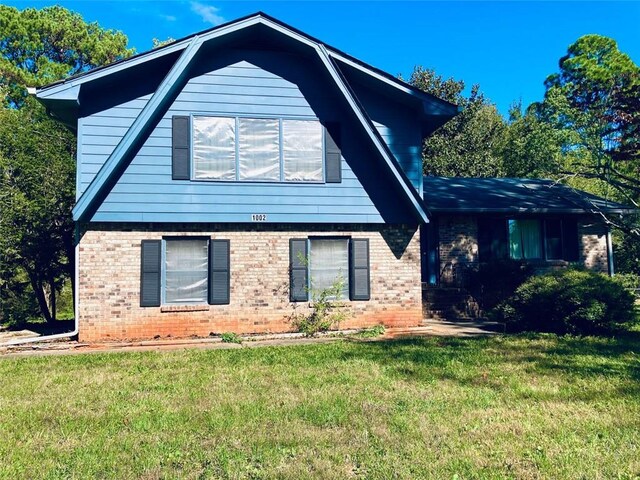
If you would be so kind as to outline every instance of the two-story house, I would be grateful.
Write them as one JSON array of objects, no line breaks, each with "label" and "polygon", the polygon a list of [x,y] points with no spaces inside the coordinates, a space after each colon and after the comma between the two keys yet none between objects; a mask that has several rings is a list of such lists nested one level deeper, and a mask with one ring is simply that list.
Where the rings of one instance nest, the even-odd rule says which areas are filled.
[{"label": "two-story house", "polygon": [[77,225],[77,317],[81,341],[164,336],[202,336],[224,332],[249,333],[290,331],[290,314],[308,311],[312,293],[338,284],[351,313],[341,327],[360,327],[380,323],[390,326],[417,326],[422,320],[420,226],[429,224],[429,199],[423,201],[422,140],[457,113],[458,107],[415,88],[260,12],[37,90],[36,96],[53,115],[77,132],[77,202],[72,214]]},{"label": "two-story house", "polygon": [[59,119],[78,132],[77,201],[73,214],[78,226],[78,316],[81,340],[167,336],[208,335],[213,332],[278,332],[292,329],[287,320],[293,310],[306,311],[313,291],[329,287],[338,281],[351,312],[343,328],[376,324],[416,326],[422,319],[419,225],[429,221],[422,197],[421,140],[457,113],[457,107],[414,88],[260,12],[36,91],[37,98]]}]

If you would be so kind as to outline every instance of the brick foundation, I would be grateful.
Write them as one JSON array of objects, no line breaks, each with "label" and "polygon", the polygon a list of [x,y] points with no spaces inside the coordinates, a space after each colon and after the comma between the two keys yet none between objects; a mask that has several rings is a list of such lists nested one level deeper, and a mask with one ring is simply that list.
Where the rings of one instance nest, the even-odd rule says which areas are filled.
[{"label": "brick foundation", "polygon": [[[166,337],[207,336],[212,333],[233,332],[242,334],[292,331],[289,316],[294,312],[309,312],[309,303],[291,303],[288,296],[289,276],[289,239],[318,235],[345,236],[370,240],[371,300],[348,302],[350,315],[340,328],[357,328],[381,323],[387,326],[412,326],[420,324],[422,317],[420,271],[419,232],[415,226],[332,226],[271,226],[265,225],[199,226],[197,230],[187,226],[153,225],[92,225],[82,238],[79,250],[79,337],[81,341],[96,341]],[[200,236],[230,240],[231,270],[231,303],[227,305],[178,307],[140,307],[140,247],[142,239],[156,239],[175,235]]]}]

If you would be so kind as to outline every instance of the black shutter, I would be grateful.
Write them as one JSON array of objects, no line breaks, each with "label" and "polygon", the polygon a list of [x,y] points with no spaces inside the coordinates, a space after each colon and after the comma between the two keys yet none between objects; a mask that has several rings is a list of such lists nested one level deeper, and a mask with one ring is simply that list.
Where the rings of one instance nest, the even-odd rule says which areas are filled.
[{"label": "black shutter", "polygon": [[563,258],[568,261],[573,262],[577,262],[579,259],[579,240],[577,222],[576,218],[566,218],[562,220],[562,233],[563,237],[562,241],[563,249]]},{"label": "black shutter", "polygon": [[210,240],[209,249],[209,269],[208,296],[209,304],[215,305],[230,304],[230,240]]},{"label": "black shutter", "polygon": [[142,240],[141,247],[141,260],[140,307],[155,307],[160,306],[161,302],[161,240]]},{"label": "black shutter", "polygon": [[370,300],[370,270],[369,243],[369,239],[351,239],[350,270],[350,300]]},{"label": "black shutter", "polygon": [[308,264],[307,239],[290,239],[290,300],[293,302],[304,301],[308,300]]},{"label": "black shutter", "polygon": [[326,183],[341,183],[342,179],[342,166],[340,144],[340,123],[327,123],[325,126],[325,146],[324,144],[325,159]]},{"label": "black shutter", "polygon": [[172,116],[172,179],[177,180],[190,180],[190,116]]}]

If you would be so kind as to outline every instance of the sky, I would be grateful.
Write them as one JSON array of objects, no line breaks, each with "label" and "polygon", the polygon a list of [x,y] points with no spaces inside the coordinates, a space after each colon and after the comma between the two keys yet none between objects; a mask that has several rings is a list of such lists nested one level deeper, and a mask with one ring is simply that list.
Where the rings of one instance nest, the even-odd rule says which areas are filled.
[{"label": "sky", "polygon": [[640,63],[640,2],[595,2],[505,1],[493,2],[361,1],[347,2],[281,1],[157,0],[6,0],[2,3],[23,9],[58,4],[80,13],[86,21],[95,21],[105,28],[120,30],[129,37],[129,46],[141,52],[151,48],[153,39],[179,38],[261,10],[326,43],[387,72],[408,78],[416,65],[432,68],[441,76],[464,80],[468,87],[478,83],[482,92],[506,115],[511,104],[520,100],[524,106],[543,98],[545,78],[558,70],[558,61],[573,42],[583,35],[593,33],[609,36],[617,41],[620,49],[631,57],[636,64]]}]

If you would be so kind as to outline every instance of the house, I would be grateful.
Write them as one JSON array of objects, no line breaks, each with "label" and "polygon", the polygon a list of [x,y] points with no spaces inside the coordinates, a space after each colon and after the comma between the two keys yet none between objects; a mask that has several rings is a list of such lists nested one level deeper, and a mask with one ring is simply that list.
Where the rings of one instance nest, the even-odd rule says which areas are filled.
[{"label": "house", "polygon": [[[291,314],[310,312],[314,293],[338,284],[350,313],[341,328],[360,327],[381,323],[390,326],[413,326],[422,323],[422,274],[433,289],[458,280],[461,265],[482,262],[484,249],[502,251],[512,217],[521,235],[532,235],[534,227],[519,217],[543,212],[538,196],[530,199],[535,211],[519,210],[507,199],[490,212],[496,195],[474,205],[480,182],[423,178],[421,152],[422,140],[459,112],[456,106],[419,90],[263,13],[257,13],[92,71],[37,89],[36,96],[55,117],[77,132],[77,202],[72,213],[77,226],[76,310],[80,341],[237,333],[289,332]],[[560,241],[587,226],[564,221],[538,224],[553,258],[557,251],[575,256],[574,247]],[[593,232],[594,244],[584,255],[599,265],[606,265],[605,232]],[[501,223],[504,235],[494,238],[483,222]],[[519,253],[527,259],[533,251],[525,239]],[[496,184],[495,191],[507,195],[508,182]]]},{"label": "house", "polygon": [[423,183],[423,198],[430,211],[430,222],[421,227],[422,259],[422,280],[425,286],[425,312],[435,312],[446,317],[473,317],[481,314],[474,299],[466,289],[469,273],[490,262],[511,259],[531,265],[536,272],[542,272],[578,265],[612,275],[614,271],[611,235],[605,219],[636,212],[627,206],[598,197],[550,180],[506,178],[459,178],[425,177]]},{"label": "house", "polygon": [[265,14],[258,13],[37,90],[36,96],[54,116],[78,132],[77,201],[73,214],[78,227],[77,265],[79,339],[85,341],[162,336],[201,336],[230,331],[238,333],[290,331],[289,315],[309,311],[310,291],[327,288],[340,278],[351,314],[341,327],[360,327],[384,322],[388,326],[414,326],[422,320],[419,225],[429,221],[422,195],[421,141],[458,112],[456,106],[420,91]]}]

